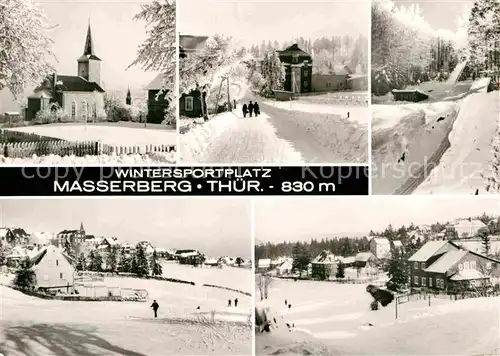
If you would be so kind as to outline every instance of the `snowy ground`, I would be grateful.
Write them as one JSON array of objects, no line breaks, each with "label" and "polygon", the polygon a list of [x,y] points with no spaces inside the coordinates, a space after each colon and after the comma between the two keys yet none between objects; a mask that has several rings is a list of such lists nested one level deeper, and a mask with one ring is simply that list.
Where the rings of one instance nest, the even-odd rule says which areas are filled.
[{"label": "snowy ground", "polygon": [[163,130],[142,128],[135,128],[119,126],[97,125],[88,124],[86,129],[84,124],[57,124],[55,125],[38,125],[16,128],[11,130],[31,133],[73,141],[100,141],[104,144],[119,146],[138,146],[142,147],[149,145],[176,144],[176,130],[170,129]]},{"label": "snowy ground", "polygon": [[[494,162],[493,142],[499,134],[496,129],[500,121],[500,95],[498,91],[472,94],[464,99],[458,116],[449,135],[450,147],[443,155],[438,165],[417,189],[415,194],[470,194],[479,194],[498,193],[491,191],[486,191],[487,183],[485,176],[490,176],[494,168],[491,164],[498,166],[498,162]],[[474,86],[479,88],[487,86],[487,81],[483,80],[475,82]]]},{"label": "snowy ground", "polygon": [[[368,109],[358,107],[348,108],[314,104],[294,103],[286,108],[281,104],[268,105],[264,102],[260,102],[261,116],[250,118],[242,118],[241,101],[234,112],[219,115],[205,124],[196,126],[181,137],[181,162],[218,163],[259,163],[278,164],[329,163],[366,163],[368,154]],[[349,119],[347,119],[347,109],[351,110]],[[253,97],[244,101],[257,100]]]},{"label": "snowy ground", "polygon": [[[205,355],[209,354],[230,355],[250,355],[252,347],[252,328],[245,326],[252,309],[250,297],[224,290],[159,281],[128,278],[105,277],[106,286],[117,288],[143,288],[148,290],[148,303],[132,302],[78,302],[47,300],[30,297],[6,287],[0,287],[1,313],[0,351],[7,355],[56,355],[60,356],[81,355],[109,355],[160,356],[168,354],[175,355]],[[158,319],[155,320],[149,307],[153,299],[157,300],[160,306]],[[227,299],[239,298],[239,307],[227,308]],[[215,323],[210,324],[199,322],[210,318],[210,311],[215,311]],[[183,279],[189,279],[189,275],[198,275],[186,267]],[[227,281],[233,277],[232,272],[228,272]],[[223,279],[216,276],[212,281]],[[252,286],[247,285],[247,291]]]},{"label": "snowy ground", "polygon": [[[424,103],[411,103],[396,105],[373,105],[372,136],[372,154],[374,166],[372,185],[374,194],[402,194],[409,192],[428,194],[453,191],[457,193],[474,194],[476,189],[483,193],[485,192],[485,183],[481,176],[486,170],[491,159],[491,144],[496,127],[498,114],[498,93],[485,94],[488,79],[483,78],[469,85],[467,95],[461,95],[461,99]],[[454,153],[453,157],[446,163],[446,156]],[[455,141],[455,149],[448,149],[449,144],[454,145]],[[479,99],[488,95],[490,99]],[[440,161],[435,159],[444,154]],[[486,111],[483,105],[489,105]],[[452,84],[442,84],[447,87]],[[436,165],[440,169],[433,169]]]},{"label": "snowy ground", "polygon": [[175,163],[177,158],[177,152],[170,152],[168,153],[138,154],[130,155],[105,155],[78,157],[73,155],[69,156],[48,155],[46,156],[34,156],[27,158],[11,158],[0,156],[0,164],[9,165],[30,165],[37,164],[42,165],[63,164],[78,165],[101,164],[134,165],[142,164],[143,165],[163,163]]},{"label": "snowy ground", "polygon": [[[269,293],[269,299],[263,303],[269,306],[275,311],[279,326],[277,330],[256,336],[256,354],[303,354],[304,349],[322,349],[326,347],[330,349],[329,355],[464,355],[493,354],[500,345],[499,322],[499,298],[484,298],[459,301],[452,301],[448,299],[431,299],[431,307],[425,299],[421,299],[398,305],[398,319],[395,318],[395,303],[378,311],[371,311],[369,307],[372,298],[366,291],[366,285],[342,284],[323,282],[273,280]],[[295,331],[289,332],[284,322],[295,325]],[[285,298],[292,306],[290,310],[284,307]],[[317,351],[312,354],[325,354]]]}]

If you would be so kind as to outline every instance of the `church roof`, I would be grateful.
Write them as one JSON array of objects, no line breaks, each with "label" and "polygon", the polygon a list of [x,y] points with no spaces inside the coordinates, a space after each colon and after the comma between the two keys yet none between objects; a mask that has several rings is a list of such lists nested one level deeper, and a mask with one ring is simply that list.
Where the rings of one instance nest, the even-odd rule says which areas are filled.
[{"label": "church roof", "polygon": [[88,82],[85,78],[78,76],[73,76],[59,75],[56,80],[63,83],[58,85],[58,89],[59,88],[63,91],[90,92],[96,91],[105,93],[105,90],[101,86],[94,82]]},{"label": "church roof", "polygon": [[80,61],[85,61],[91,59],[101,61],[101,59],[96,56],[94,52],[94,47],[92,38],[91,33],[91,31],[90,22],[88,27],[85,44],[84,51],[83,55],[77,60]]}]

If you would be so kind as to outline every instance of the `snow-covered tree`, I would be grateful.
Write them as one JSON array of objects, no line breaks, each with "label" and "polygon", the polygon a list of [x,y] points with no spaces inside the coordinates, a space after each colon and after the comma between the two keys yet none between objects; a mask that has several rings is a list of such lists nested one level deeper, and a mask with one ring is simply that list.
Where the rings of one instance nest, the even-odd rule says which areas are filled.
[{"label": "snow-covered tree", "polygon": [[162,266],[159,262],[158,257],[156,250],[154,250],[153,254],[152,254],[150,263],[151,269],[151,275],[154,276],[161,276],[163,272],[162,271]]},{"label": "snow-covered tree", "polygon": [[122,248],[120,254],[118,268],[118,272],[125,273],[130,273],[131,269],[131,260],[130,256],[127,255],[125,250],[126,249]]},{"label": "snow-covered tree", "polygon": [[285,69],[278,56],[275,50],[265,53],[261,66],[261,72],[262,76],[266,82],[264,90],[264,94],[269,95],[271,94],[273,90],[278,90],[282,89],[285,79]]},{"label": "snow-covered tree", "polygon": [[241,66],[245,66],[245,61],[251,59],[252,55],[246,51],[236,50],[232,45],[231,38],[220,35],[215,35],[208,39],[204,47],[200,52],[192,53],[179,61],[179,76],[180,80],[179,87],[180,94],[187,94],[193,90],[197,90],[204,94],[202,109],[204,117],[208,118],[207,106],[205,100],[213,90],[219,90],[222,81],[229,77],[230,79],[238,78],[240,74],[239,70]]},{"label": "snow-covered tree", "polygon": [[467,30],[468,38],[468,52],[470,65],[476,66],[482,69],[492,69],[500,66],[500,3],[496,0],[477,0],[471,10]]},{"label": "snow-covered tree", "polygon": [[135,274],[140,277],[147,276],[149,273],[149,266],[148,261],[146,257],[145,251],[142,245],[138,244],[136,247],[132,261],[131,266],[131,270],[130,272]]},{"label": "snow-covered tree", "polygon": [[98,272],[102,272],[102,266],[103,262],[101,254],[96,250],[92,250],[89,255],[89,266],[88,266],[90,271]]},{"label": "snow-covered tree", "polygon": [[78,256],[76,265],[75,267],[77,271],[82,271],[86,270],[87,266],[85,255],[82,253]]},{"label": "snow-covered tree", "polygon": [[47,19],[42,9],[32,0],[3,0],[0,5],[0,90],[8,88],[16,99],[22,94],[28,85],[39,84],[53,69],[49,59],[54,56],[51,50],[52,42],[48,35],[49,28],[47,24]]},{"label": "snow-covered tree", "polygon": [[163,86],[160,95],[163,95],[169,102],[165,118],[165,124],[171,124],[175,122],[176,110],[176,61],[176,2],[173,0],[163,0],[141,5],[142,11],[133,18],[136,20],[145,21],[147,26],[147,37],[144,43],[139,46],[137,57],[131,66],[136,65],[147,71],[159,72],[163,74]]},{"label": "snow-covered tree", "polygon": [[117,270],[118,262],[118,250],[117,246],[111,246],[108,248],[108,252],[106,258],[106,267],[108,271],[114,272]]}]

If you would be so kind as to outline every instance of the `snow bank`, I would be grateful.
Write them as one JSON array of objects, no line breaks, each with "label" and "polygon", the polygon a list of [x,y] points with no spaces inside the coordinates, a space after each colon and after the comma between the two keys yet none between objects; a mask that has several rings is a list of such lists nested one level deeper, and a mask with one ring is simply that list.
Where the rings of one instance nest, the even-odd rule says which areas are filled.
[{"label": "snow bank", "polygon": [[60,124],[56,125],[38,125],[16,128],[10,130],[22,132],[33,133],[45,136],[63,139],[70,141],[99,141],[105,144],[119,146],[138,146],[170,144],[176,144],[177,138],[176,130],[121,127],[122,126],[94,125],[90,124],[86,126],[82,124]]},{"label": "snow bank", "polygon": [[372,105],[372,131],[385,130],[394,127],[410,116],[416,119],[415,121],[420,123],[421,126],[433,121],[456,108],[457,104],[453,102],[438,102],[426,104],[412,103],[398,105]]},{"label": "snow bank", "polygon": [[191,163],[198,162],[200,156],[207,152],[206,151],[211,142],[217,139],[220,135],[231,127],[237,125],[238,121],[237,116],[232,113],[223,113],[214,117],[206,123],[199,125],[197,125],[185,134],[181,135],[180,142],[180,160],[184,163]]},{"label": "snow bank", "polygon": [[270,106],[285,110],[305,112],[308,113],[313,113],[335,115],[339,115],[342,117],[347,119],[347,115],[349,112],[349,118],[348,120],[361,126],[366,127],[368,126],[369,118],[369,111],[367,107],[353,106],[330,105],[320,104],[316,104],[293,101],[280,101],[264,100],[263,103]]},{"label": "snow bank", "polygon": [[50,155],[44,156],[38,156],[34,155],[30,158],[11,158],[0,156],[0,164],[9,165],[25,165],[38,164],[43,165],[64,164],[79,165],[106,164],[129,165],[134,165],[141,164],[145,165],[163,163],[176,163],[176,152],[171,152],[169,153],[161,153],[126,155],[108,155],[90,156],[78,157],[73,155],[67,156]]},{"label": "snow bank", "polygon": [[[449,135],[449,139],[451,146],[442,157],[439,164],[414,193],[421,194],[476,194],[497,193],[486,190],[488,183],[484,176],[489,176],[495,168],[490,165],[495,164],[494,157],[495,140],[498,134],[496,129],[499,121],[500,103],[499,92],[495,91],[490,93],[483,93],[471,94],[464,99],[458,116]],[[486,80],[478,80],[474,87],[483,90]]]}]

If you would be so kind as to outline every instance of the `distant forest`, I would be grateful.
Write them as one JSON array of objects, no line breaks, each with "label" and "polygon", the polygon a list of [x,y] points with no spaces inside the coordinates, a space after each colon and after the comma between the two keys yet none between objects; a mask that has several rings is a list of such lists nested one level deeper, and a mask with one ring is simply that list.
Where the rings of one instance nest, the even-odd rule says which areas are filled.
[{"label": "distant forest", "polygon": [[[418,229],[418,227],[412,223],[407,226],[402,226],[398,228],[388,225],[386,229],[380,232],[369,231],[368,237],[357,238],[349,237],[337,237],[317,239],[314,238],[309,241],[272,243],[263,243],[255,246],[255,261],[265,258],[269,258],[273,259],[284,256],[292,256],[294,247],[300,246],[304,249],[309,251],[311,259],[315,257],[324,250],[328,250],[334,254],[345,257],[352,256],[360,252],[365,252],[369,251],[369,242],[372,237],[384,237],[392,241],[399,240],[402,242],[403,246],[413,250],[418,248],[435,234],[443,231],[449,222],[442,223],[437,221],[436,223],[429,225],[430,231],[423,234],[423,239],[414,241],[410,239],[409,233]],[[500,218],[496,216],[485,214],[480,216],[472,217],[472,219],[480,220],[488,226],[489,233],[496,235],[500,233]]]},{"label": "distant forest", "polygon": [[336,36],[329,38],[323,37],[315,40],[305,39],[302,37],[289,41],[283,42],[273,41],[263,42],[259,45],[255,45],[245,49],[257,58],[261,58],[264,54],[274,50],[283,50],[291,45],[296,44],[303,50],[311,55],[313,59],[313,72],[323,74],[332,73],[335,66],[342,65],[346,65],[354,72],[366,74],[368,71],[368,40],[363,36],[354,37],[346,35],[347,36]]}]

